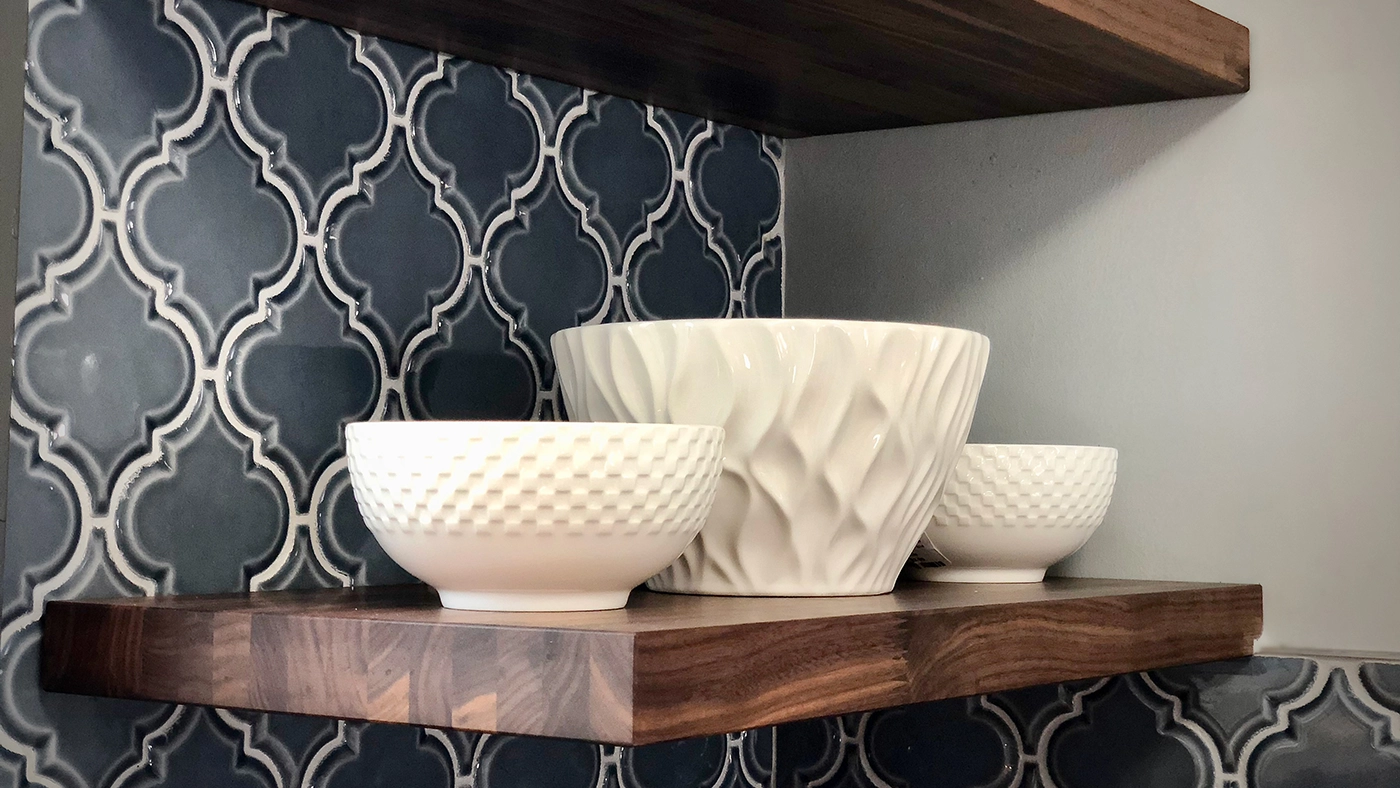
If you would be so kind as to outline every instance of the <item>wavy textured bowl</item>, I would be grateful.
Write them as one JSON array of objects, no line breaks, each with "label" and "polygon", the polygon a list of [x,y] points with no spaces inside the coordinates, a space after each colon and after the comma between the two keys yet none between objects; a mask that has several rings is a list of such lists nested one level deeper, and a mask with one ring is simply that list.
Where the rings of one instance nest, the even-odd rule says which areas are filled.
[{"label": "wavy textured bowl", "polygon": [[347,426],[347,455],[355,496],[367,525],[386,553],[408,571],[437,589],[444,607],[483,610],[585,610],[624,607],[630,590],[675,559],[699,531],[713,499],[721,469],[723,429],[702,426],[520,422],[363,422]]},{"label": "wavy textured bowl", "polygon": [[777,319],[666,321],[589,326],[560,331],[552,340],[567,411],[574,417],[596,421],[660,422],[723,425],[726,431],[724,472],[711,513],[699,537],[674,564],[647,582],[655,590],[705,594],[797,596],[861,595],[889,592],[924,526],[967,436],[986,364],[990,342],[975,332],[931,326],[846,321]]},{"label": "wavy textured bowl", "polygon": [[925,534],[911,558],[911,575],[922,580],[953,582],[1037,582],[1043,579],[1048,567],[1080,549],[1103,521],[1116,480],[1117,449],[1075,446],[971,444],[965,447]]}]

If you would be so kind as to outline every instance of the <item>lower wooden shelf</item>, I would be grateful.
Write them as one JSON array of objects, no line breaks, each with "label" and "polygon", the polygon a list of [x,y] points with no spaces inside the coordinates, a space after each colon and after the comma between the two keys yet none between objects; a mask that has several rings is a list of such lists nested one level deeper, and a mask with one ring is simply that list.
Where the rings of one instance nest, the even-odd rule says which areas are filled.
[{"label": "lower wooden shelf", "polygon": [[1261,587],[1059,578],[1042,584],[993,586],[917,584],[877,597],[798,599],[699,597],[635,592],[628,609],[587,613],[474,613],[440,609],[433,591],[422,586],[49,602],[44,618],[42,682],[47,690],[441,727],[640,744],[738,730],[807,718],[1249,655],[1263,623]]}]

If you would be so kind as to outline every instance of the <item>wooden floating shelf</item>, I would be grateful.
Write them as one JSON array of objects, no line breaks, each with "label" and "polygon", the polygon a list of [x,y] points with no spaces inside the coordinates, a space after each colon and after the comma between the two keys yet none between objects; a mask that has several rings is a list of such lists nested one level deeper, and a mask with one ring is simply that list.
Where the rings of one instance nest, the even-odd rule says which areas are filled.
[{"label": "wooden floating shelf", "polygon": [[786,137],[796,137],[1238,93],[1249,89],[1248,29],[1186,0],[597,0],[259,0],[273,8],[445,52]]},{"label": "wooden floating shelf", "polygon": [[1249,655],[1263,623],[1260,587],[1113,580],[1059,579],[1033,585],[909,585],[888,596],[776,600],[635,593],[627,609],[586,613],[478,613],[444,610],[426,586],[399,586],[340,590],[49,602],[44,616],[42,682],[47,690],[441,727],[642,744],[884,707]]}]

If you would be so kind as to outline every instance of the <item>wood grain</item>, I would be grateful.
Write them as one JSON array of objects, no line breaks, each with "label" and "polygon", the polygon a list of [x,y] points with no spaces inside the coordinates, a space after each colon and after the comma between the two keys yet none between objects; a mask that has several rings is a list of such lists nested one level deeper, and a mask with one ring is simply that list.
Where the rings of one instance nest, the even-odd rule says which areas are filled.
[{"label": "wood grain", "polygon": [[912,584],[885,596],[817,599],[756,599],[635,593],[627,609],[586,613],[479,613],[443,610],[427,587],[406,586],[320,591],[49,602],[44,619],[42,682],[47,690],[639,745],[808,718],[1249,655],[1263,623],[1260,587],[1060,578],[1043,584],[990,586]]},{"label": "wood grain", "polygon": [[263,0],[273,8],[445,52],[786,137],[796,137],[1244,92],[1250,86],[1248,29],[1186,0],[592,0]]}]

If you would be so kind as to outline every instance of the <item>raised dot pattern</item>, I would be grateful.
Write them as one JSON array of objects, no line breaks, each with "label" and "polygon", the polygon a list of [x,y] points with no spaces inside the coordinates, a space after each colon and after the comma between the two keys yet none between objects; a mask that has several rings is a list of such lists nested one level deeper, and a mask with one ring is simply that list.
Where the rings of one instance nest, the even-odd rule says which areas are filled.
[{"label": "raised dot pattern", "polygon": [[400,451],[352,434],[348,441],[349,464],[362,513],[372,531],[397,530],[406,533],[496,535],[528,534],[666,535],[699,530],[714,494],[713,480],[719,473],[722,454],[722,432],[707,430],[580,431],[557,435],[530,430],[517,434],[486,434],[464,439],[447,435],[435,439],[433,450]]},{"label": "raised dot pattern", "polygon": [[965,447],[932,518],[936,527],[970,527],[995,524],[1011,527],[1037,527],[1051,524],[1064,528],[1080,529],[1097,527],[1104,518],[1116,482],[1117,451],[1096,447],[1042,446],[1009,446],[977,444]]}]

